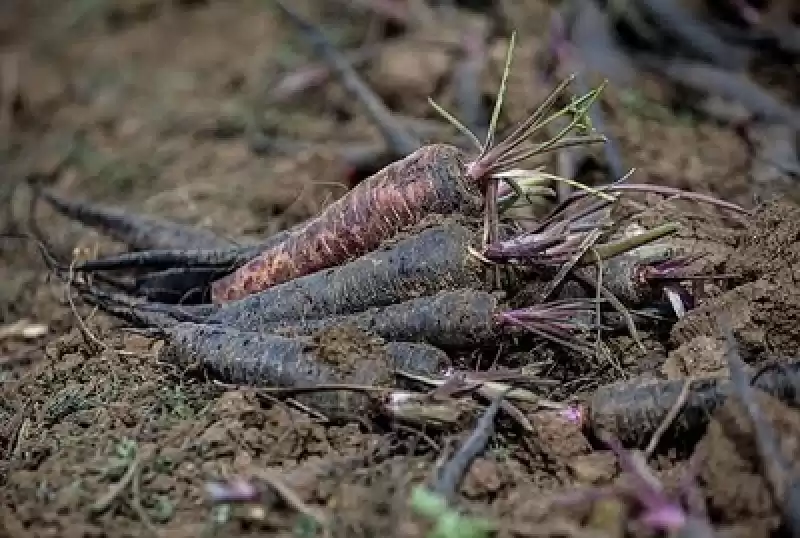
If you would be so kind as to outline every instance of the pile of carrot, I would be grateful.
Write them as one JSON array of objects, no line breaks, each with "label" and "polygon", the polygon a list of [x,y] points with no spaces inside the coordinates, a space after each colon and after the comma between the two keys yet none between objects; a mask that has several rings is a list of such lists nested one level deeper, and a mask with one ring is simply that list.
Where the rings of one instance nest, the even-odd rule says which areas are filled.
[{"label": "pile of carrot", "polygon": [[[629,308],[663,308],[666,280],[672,291],[687,273],[684,260],[665,244],[645,252],[641,247],[677,231],[677,225],[666,225],[631,238],[616,235],[608,216],[620,192],[648,188],[619,182],[593,192],[581,191],[563,200],[539,224],[524,226],[498,215],[498,200],[520,190],[515,180],[526,175],[515,167],[535,155],[576,144],[600,141],[602,137],[588,134],[529,146],[527,139],[549,121],[547,114],[566,82],[500,143],[493,144],[493,126],[485,143],[477,142],[477,155],[446,143],[421,146],[372,175],[308,221],[254,244],[239,244],[201,229],[84,202],[68,200],[33,184],[35,195],[63,215],[96,228],[127,244],[131,252],[58,267],[60,274],[91,273],[97,278],[74,285],[86,300],[112,314],[168,340],[167,356],[183,364],[197,363],[213,376],[228,383],[300,388],[324,384],[389,385],[398,369],[432,377],[442,373],[452,359],[477,349],[545,341],[584,355],[592,355],[597,332],[633,328]],[[343,341],[332,346],[319,341],[344,328],[355,346],[333,358]],[[518,290],[540,288],[539,298],[519,300]],[[575,296],[575,282],[584,292]]]}]

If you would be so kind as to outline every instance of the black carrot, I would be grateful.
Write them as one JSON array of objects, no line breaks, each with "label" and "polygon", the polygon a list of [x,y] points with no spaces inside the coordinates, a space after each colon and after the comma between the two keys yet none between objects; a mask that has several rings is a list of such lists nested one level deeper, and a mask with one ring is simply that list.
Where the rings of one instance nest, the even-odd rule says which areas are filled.
[{"label": "black carrot", "polygon": [[594,304],[588,300],[559,301],[516,310],[502,309],[498,295],[479,290],[459,289],[422,297],[380,308],[372,308],[363,312],[346,316],[336,316],[322,319],[286,321],[259,327],[244,327],[250,330],[269,330],[289,334],[304,334],[325,328],[343,325],[351,325],[390,340],[423,342],[443,348],[465,348],[478,345],[495,344],[519,329],[526,330],[559,343],[566,342],[573,347],[579,347],[571,342],[572,333],[591,326],[587,322],[594,314]]},{"label": "black carrot", "polygon": [[44,199],[57,211],[65,216],[97,229],[136,250],[186,248],[201,249],[211,249],[230,248],[235,246],[232,242],[200,227],[180,224],[168,220],[150,216],[142,216],[117,208],[66,199],[31,182],[31,186],[35,197]]},{"label": "black carrot", "polygon": [[153,302],[190,305],[205,304],[210,303],[210,283],[226,274],[226,270],[215,268],[193,267],[180,267],[147,273],[136,278],[133,287],[133,294]]},{"label": "black carrot", "polygon": [[[312,388],[322,385],[343,384],[371,387],[391,387],[394,369],[408,370],[424,375],[437,374],[450,363],[445,353],[432,347],[398,342],[386,342],[359,331],[346,328],[319,332],[307,338],[288,338],[232,329],[227,327],[189,323],[179,323],[159,330],[166,336],[167,342],[160,355],[163,360],[186,366],[199,365],[214,378],[225,383],[259,387]],[[351,391],[317,393],[310,401],[324,412],[359,412],[351,408],[355,400],[360,407],[363,398],[354,398]]]},{"label": "black carrot", "polygon": [[[627,446],[644,447],[677,401],[684,386],[684,380],[635,379],[607,385],[596,390],[588,403],[587,425],[598,436],[605,433],[617,438]],[[688,397],[682,411],[669,428],[670,437],[688,441],[701,437],[712,413],[724,404],[727,398],[735,394],[735,387],[729,378],[712,377],[692,380]],[[767,393],[793,407],[800,407],[800,362],[793,361],[779,365],[775,365],[761,371],[751,382],[754,387]]]},{"label": "black carrot", "polygon": [[[455,218],[449,218],[412,236],[389,244],[349,263],[299,278],[224,305],[202,305],[181,307],[169,304],[151,303],[135,305],[140,310],[176,316],[193,315],[210,322],[250,329],[257,329],[271,323],[289,320],[312,319],[361,312],[373,307],[387,306],[414,298],[460,288],[481,289],[484,285],[484,263],[469,251],[480,247],[481,235],[477,227]],[[86,290],[85,295],[102,307],[108,299]]]},{"label": "black carrot", "polygon": [[448,289],[465,288],[481,288],[484,284],[484,263],[469,251],[480,246],[480,233],[473,228],[454,219],[448,219],[442,223],[380,250],[374,251],[344,265],[328,269],[296,279],[222,306],[210,319],[219,323],[255,327],[266,322],[290,319],[318,318],[360,312],[372,307],[385,306]]},{"label": "black carrot", "polygon": [[[219,304],[230,302],[315,272],[339,265],[371,251],[406,227],[412,226],[430,213],[476,215],[485,209],[487,192],[491,201],[494,195],[492,178],[500,173],[509,171],[533,156],[567,147],[605,141],[602,136],[590,135],[553,139],[538,145],[527,145],[526,140],[552,119],[545,116],[557,98],[572,80],[567,80],[553,91],[536,111],[518,125],[509,136],[496,144],[491,137],[484,145],[475,139],[480,153],[472,157],[452,145],[432,144],[418,148],[377,172],[330,205],[282,243],[266,250],[231,274],[212,284],[212,301]],[[279,9],[314,45],[320,54],[326,55],[334,65],[338,57],[320,32],[279,0],[271,0]],[[577,100],[582,108],[593,102],[597,94],[593,93]],[[361,86],[352,78],[344,82],[354,91]],[[578,124],[574,118],[564,136]]]},{"label": "black carrot", "polygon": [[[227,268],[234,269],[258,254],[263,248],[264,242],[259,244],[215,249],[182,248],[170,249],[146,250],[128,252],[96,259],[83,261],[75,265],[74,270],[86,272],[131,269],[142,269],[159,270],[175,268]],[[280,241],[284,233],[280,233],[276,236],[276,242]]]}]

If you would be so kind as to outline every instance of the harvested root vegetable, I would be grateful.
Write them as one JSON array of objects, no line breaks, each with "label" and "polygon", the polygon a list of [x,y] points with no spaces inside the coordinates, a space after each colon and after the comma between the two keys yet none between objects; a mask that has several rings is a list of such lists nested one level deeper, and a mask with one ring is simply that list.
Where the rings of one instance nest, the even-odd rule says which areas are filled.
[{"label": "harvested root vegetable", "polygon": [[228,273],[228,270],[210,267],[179,267],[153,272],[148,272],[136,278],[134,285],[127,291],[150,301],[171,304],[182,304],[186,305],[207,304],[210,296],[210,283]]},{"label": "harvested root vegetable", "polygon": [[[595,435],[606,434],[617,438],[627,446],[643,447],[661,424],[680,396],[684,384],[683,380],[665,381],[649,379],[637,379],[607,385],[596,390],[588,404],[588,412],[585,417],[586,423]],[[685,440],[697,439],[702,435],[712,413],[723,404],[728,397],[737,393],[731,379],[713,377],[692,380],[685,404],[669,429],[669,437]],[[774,365],[758,373],[751,381],[752,386],[767,393],[793,407],[800,407],[800,362],[790,362],[779,365]]]},{"label": "harvested root vegetable", "polygon": [[[189,307],[153,303],[137,305],[141,310],[179,317],[186,314],[200,317],[203,321],[253,330],[258,330],[268,324],[288,320],[312,319],[361,312],[373,307],[387,306],[414,298],[460,288],[481,289],[484,285],[484,264],[469,252],[480,244],[480,234],[467,224],[450,217],[437,225],[423,230],[418,234],[399,241],[344,265],[303,277],[222,306],[208,305]],[[96,295],[95,302],[102,307],[104,299]],[[92,293],[87,293],[87,299],[92,300]]]},{"label": "harvested root vegetable", "polygon": [[58,212],[83,224],[97,229],[115,239],[125,243],[134,251],[77,263],[73,267],[76,272],[114,271],[131,269],[144,271],[134,285],[125,288],[152,301],[171,303],[187,303],[208,302],[210,284],[241,266],[266,248],[284,241],[292,230],[284,230],[254,245],[238,245],[208,231],[158,218],[138,215],[121,209],[67,199],[34,186],[35,194],[48,202]]},{"label": "harvested root vegetable", "polygon": [[[604,141],[603,136],[556,137],[535,147],[524,147],[525,140],[555,117],[545,118],[548,109],[572,79],[559,86],[531,116],[525,120],[504,140],[492,147],[493,129],[485,144],[476,141],[481,153],[471,159],[459,149],[449,145],[435,144],[422,147],[407,157],[388,166],[361,183],[290,235],[284,242],[268,249],[233,273],[212,284],[212,300],[216,303],[229,302],[311,273],[341,264],[371,251],[403,229],[415,224],[428,214],[448,215],[456,213],[468,216],[478,215],[485,208],[487,198],[494,203],[495,192],[488,188],[493,179],[533,156],[566,147]],[[592,103],[597,94],[591,94],[576,101],[575,108]],[[562,131],[564,136],[582,120],[583,112]]]},{"label": "harvested root vegetable", "polygon": [[343,325],[353,325],[367,332],[395,341],[418,341],[444,348],[458,348],[495,343],[511,328],[520,327],[560,343],[569,342],[570,333],[589,326],[581,322],[594,315],[594,305],[590,300],[560,301],[512,311],[501,308],[499,297],[495,294],[477,290],[461,289],[415,299],[381,308],[373,308],[357,314],[313,320],[290,321],[258,328],[296,334],[305,334],[325,328]]},{"label": "harvested root vegetable", "polygon": [[781,510],[786,527],[792,536],[800,536],[800,482],[793,471],[793,463],[780,448],[781,442],[757,401],[755,392],[750,386],[745,370],[745,366],[739,354],[738,345],[728,322],[718,319],[718,323],[727,343],[726,356],[735,396],[739,399],[752,423],[756,445],[766,477]]},{"label": "harvested root vegetable", "polygon": [[120,286],[126,291],[151,301],[175,304],[189,304],[208,303],[210,298],[210,286],[212,282],[228,274],[259,253],[264,244],[258,244],[225,249],[152,250],[131,252],[94,260],[89,260],[75,264],[74,268],[75,272],[91,272],[132,268],[143,270],[132,285]]},{"label": "harvested root vegetable", "polygon": [[118,208],[110,207],[65,199],[34,184],[30,184],[35,197],[45,199],[53,209],[65,216],[97,229],[136,250],[153,249],[229,249],[235,246],[232,242],[204,229],[150,216],[137,215]]},{"label": "harvested root vegetable", "polygon": [[[182,248],[129,252],[103,258],[83,261],[75,265],[74,270],[79,271],[93,271],[137,269],[162,270],[184,268],[188,269],[197,268],[211,268],[231,270],[245,263],[260,252],[267,242],[254,245],[249,245],[219,249]],[[275,243],[282,241],[286,234],[281,232],[271,239]]]},{"label": "harvested root vegetable", "polygon": [[[492,181],[531,157],[572,146],[605,141],[604,137],[595,135],[566,136],[575,128],[583,128],[587,109],[596,98],[599,90],[573,100],[567,109],[548,115],[551,107],[572,79],[560,84],[534,113],[520,124],[507,138],[495,145],[494,133],[511,58],[512,44],[509,53],[501,91],[485,143],[481,143],[473,133],[468,133],[479,152],[473,159],[452,145],[432,144],[418,149],[406,157],[387,166],[327,207],[318,215],[291,231],[276,244],[269,243],[260,254],[229,274],[211,284],[211,298],[214,303],[225,303],[322,270],[340,265],[372,251],[404,229],[417,224],[428,214],[476,216],[486,207],[486,236],[493,239],[496,234],[496,190]],[[530,136],[566,113],[573,119],[558,135],[540,144],[528,147],[525,143]],[[308,31],[310,27],[292,11],[278,3],[284,13]],[[454,124],[459,123],[441,110]],[[322,43],[317,35],[314,43]]]},{"label": "harvested root vegetable", "polygon": [[[678,249],[673,248],[666,242],[649,245],[653,248],[642,247],[613,257],[602,262],[602,286],[627,306],[655,305],[667,299],[674,313],[679,317],[685,315],[686,310],[694,307],[695,299],[680,281],[704,278],[728,278],[728,275],[701,275],[691,270],[690,265],[700,257],[677,256]],[[596,286],[597,268],[578,268],[575,273],[583,280]]]},{"label": "harvested root vegetable", "polygon": [[[297,226],[280,232],[257,244],[216,248],[202,248],[202,244],[192,244],[189,235],[184,236],[185,244],[178,246],[178,238],[173,248],[166,248],[134,251],[76,263],[73,268],[77,272],[120,271],[130,269],[142,271],[133,285],[120,285],[123,290],[156,302],[190,304],[208,302],[211,283],[229,274],[258,255],[265,249],[282,243],[295,231],[301,227]],[[125,216],[121,219],[106,223],[102,228],[116,238],[131,238],[124,231],[129,228],[136,236],[148,234],[148,227],[167,236],[171,229],[180,229],[181,225],[164,221],[153,221],[148,217],[141,218],[118,210],[114,210]],[[110,211],[105,208],[60,199],[60,203],[70,206],[78,204],[85,208],[76,218],[83,222],[79,215],[103,213]],[[124,222],[126,228],[116,228]],[[138,243],[128,245],[136,248]]]},{"label": "harvested root vegetable", "polygon": [[479,185],[467,181],[464,155],[455,147],[444,145],[433,145],[423,147],[404,159],[393,163],[357,186],[281,243],[265,251],[245,264],[235,272],[212,283],[212,300],[217,303],[232,301],[308,274],[343,263],[375,249],[384,241],[393,237],[403,228],[413,225],[430,213],[448,214],[457,213],[472,216],[478,215],[484,206]]},{"label": "harvested root vegetable", "polygon": [[[216,379],[226,383],[265,387],[272,386],[301,389],[333,384],[348,384],[366,387],[387,387],[391,385],[394,369],[401,369],[425,375],[434,375],[450,364],[447,355],[435,348],[415,343],[387,342],[357,330],[347,328],[319,331],[306,338],[287,338],[237,330],[227,327],[188,323],[179,323],[158,330],[168,339],[160,354],[162,359],[182,365],[199,365]],[[324,412],[359,412],[353,406],[354,401],[363,406],[364,398],[350,391],[314,393],[310,402]]]}]

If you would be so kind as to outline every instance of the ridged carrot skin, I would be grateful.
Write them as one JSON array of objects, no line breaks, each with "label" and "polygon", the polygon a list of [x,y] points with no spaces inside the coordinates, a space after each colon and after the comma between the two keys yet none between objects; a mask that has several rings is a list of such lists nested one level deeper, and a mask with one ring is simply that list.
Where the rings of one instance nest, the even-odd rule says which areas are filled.
[{"label": "ridged carrot skin", "polygon": [[485,264],[468,251],[480,245],[480,233],[464,219],[448,217],[414,235],[391,242],[353,261],[296,279],[224,305],[202,305],[180,306],[173,304],[140,302],[126,295],[110,294],[96,288],[82,291],[84,299],[115,315],[145,326],[164,322],[149,320],[148,315],[175,320],[203,321],[250,331],[269,331],[275,324],[295,320],[306,320],[353,314],[375,307],[385,307],[420,297],[435,295],[445,290],[468,289],[479,290],[485,285]]},{"label": "ridged carrot skin", "polygon": [[276,246],[266,250],[233,273],[212,283],[212,301],[218,304],[235,300],[271,287],[348,261],[372,251],[384,241],[393,237],[403,228],[417,223],[429,213],[478,215],[484,205],[479,185],[467,184],[465,156],[457,147],[437,144],[423,147],[402,160],[394,162],[354,188]]},{"label": "ridged carrot skin", "polygon": [[383,307],[377,307],[355,314],[335,316],[319,319],[290,320],[264,325],[263,330],[282,333],[303,334],[327,328],[348,325],[393,341],[422,342],[443,348],[462,348],[495,342],[502,335],[497,316],[499,309],[499,296],[485,291],[469,289],[459,289],[452,291],[444,291],[432,296],[425,296]]},{"label": "ridged carrot skin", "polygon": [[[391,379],[391,370],[396,368],[409,370],[425,375],[436,374],[450,362],[444,351],[422,344],[376,340],[373,336],[353,328],[319,330],[306,336],[289,337],[237,330],[229,327],[190,323],[178,323],[163,329],[168,345],[162,351],[162,358],[185,365],[198,362],[223,382],[259,386],[310,387],[327,383],[387,384]],[[325,334],[336,336],[340,332],[347,342],[333,341],[336,349],[326,350]],[[343,351],[353,351],[349,355],[341,356]]]},{"label": "ridged carrot skin", "polygon": [[[380,341],[368,334],[349,329],[321,331],[307,337],[290,338],[236,330],[226,327],[187,323],[178,323],[163,330],[166,342],[159,355],[160,360],[184,366],[198,366],[221,382],[262,387],[307,388],[327,384],[352,384],[379,387],[392,386],[394,368],[423,375],[436,375],[452,363],[444,352],[425,344]],[[367,413],[372,406],[369,396],[353,391],[319,391],[295,396],[301,401],[325,413]]]}]

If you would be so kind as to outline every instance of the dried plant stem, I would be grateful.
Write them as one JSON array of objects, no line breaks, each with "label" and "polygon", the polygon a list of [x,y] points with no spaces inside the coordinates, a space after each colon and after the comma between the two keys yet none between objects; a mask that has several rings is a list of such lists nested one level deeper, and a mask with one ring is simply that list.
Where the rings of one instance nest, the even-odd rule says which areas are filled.
[{"label": "dried plant stem", "polygon": [[432,488],[434,492],[449,500],[455,496],[461,482],[468,471],[471,464],[486,448],[494,430],[494,421],[500,409],[505,397],[505,392],[497,395],[481,417],[473,432],[448,463],[444,465]]},{"label": "dried plant stem", "polygon": [[414,137],[401,127],[385,105],[357,74],[352,66],[321,31],[280,0],[270,0],[274,5],[296,26],[304,38],[339,77],[343,86],[350,94],[364,105],[369,115],[393,152],[398,155],[407,155],[412,153],[422,145]]},{"label": "dried plant stem", "polygon": [[652,455],[657,447],[658,443],[677,417],[685,405],[689,395],[691,386],[692,378],[690,377],[685,380],[683,387],[676,401],[656,431],[651,438],[644,452],[645,459],[649,459]]}]

